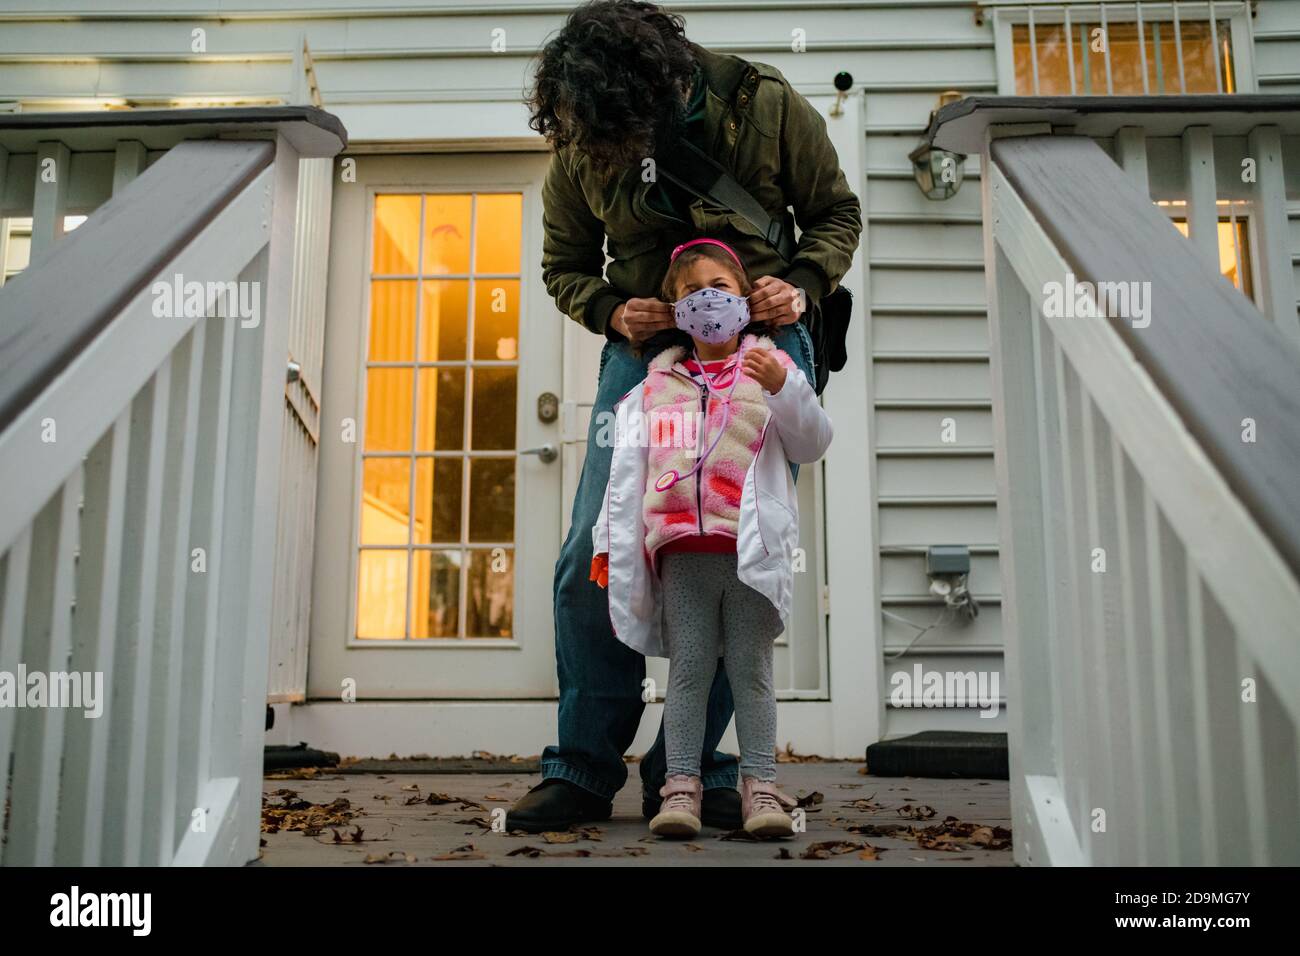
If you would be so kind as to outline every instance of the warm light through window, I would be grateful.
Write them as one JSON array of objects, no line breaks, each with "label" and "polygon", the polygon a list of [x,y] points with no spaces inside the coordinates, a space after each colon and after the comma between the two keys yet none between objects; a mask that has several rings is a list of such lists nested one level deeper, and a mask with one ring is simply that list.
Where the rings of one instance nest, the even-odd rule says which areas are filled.
[{"label": "warm light through window", "polygon": [[[1235,287],[1243,291],[1245,295],[1253,300],[1254,293],[1251,269],[1249,237],[1245,216],[1238,215],[1234,217],[1223,217],[1218,220],[1218,247],[1220,271]],[[1172,223],[1185,236],[1189,236],[1189,229],[1186,219],[1176,217]]]},{"label": "warm light through window", "polygon": [[[1099,22],[1071,23],[1067,36],[1065,23],[1035,23],[1032,38],[1028,24],[1015,24],[1012,32],[1016,93],[1020,95],[1124,95],[1235,92],[1229,21],[1216,21],[1213,29],[1208,21],[1180,20],[1177,38],[1172,20],[1148,20],[1140,26],[1135,22],[1109,22],[1102,34]],[[1037,61],[1037,89],[1034,74],[1035,53]],[[1110,69],[1109,88],[1107,78],[1107,58]],[[1075,82],[1071,87],[1071,65]],[[1142,81],[1145,64],[1146,84]],[[1216,81],[1216,46],[1218,77]]]},{"label": "warm light through window", "polygon": [[510,637],[513,632],[516,431],[521,287],[522,197],[519,193],[412,194],[376,195],[370,274],[370,301],[357,584],[357,637],[371,639]]}]

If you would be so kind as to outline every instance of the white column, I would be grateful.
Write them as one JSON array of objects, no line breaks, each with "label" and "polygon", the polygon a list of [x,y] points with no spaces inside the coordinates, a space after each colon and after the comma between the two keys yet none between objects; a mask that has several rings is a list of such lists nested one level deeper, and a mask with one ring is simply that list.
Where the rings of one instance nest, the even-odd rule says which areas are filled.
[{"label": "white column", "polygon": [[38,145],[33,202],[33,219],[31,249],[32,263],[64,235],[64,212],[71,170],[71,154],[67,146],[60,142],[45,142]]}]

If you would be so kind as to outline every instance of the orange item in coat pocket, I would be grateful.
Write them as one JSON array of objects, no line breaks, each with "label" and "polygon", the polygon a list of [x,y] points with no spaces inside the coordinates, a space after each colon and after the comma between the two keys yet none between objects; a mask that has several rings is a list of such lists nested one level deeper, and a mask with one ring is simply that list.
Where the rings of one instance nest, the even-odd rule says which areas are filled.
[{"label": "orange item in coat pocket", "polygon": [[603,589],[608,587],[608,553],[601,553],[594,556],[592,560],[589,579],[599,584]]}]

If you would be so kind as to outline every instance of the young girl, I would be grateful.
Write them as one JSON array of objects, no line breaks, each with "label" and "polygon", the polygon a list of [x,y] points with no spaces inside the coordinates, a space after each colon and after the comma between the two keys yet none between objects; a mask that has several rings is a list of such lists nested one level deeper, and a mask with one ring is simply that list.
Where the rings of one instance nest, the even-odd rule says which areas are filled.
[{"label": "young girl", "polygon": [[609,589],[610,618],[619,639],[647,656],[668,656],[670,669],[664,716],[668,770],[661,809],[649,826],[656,835],[693,837],[699,833],[702,795],[700,768],[708,694],[721,656],[733,692],[740,750],[742,810],[745,830],[757,836],[785,836],[794,831],[787,809],[795,803],[775,786],[776,705],[772,679],[773,644],[789,618],[793,585],[791,556],[798,539],[797,499],[788,462],[809,463],[821,457],[831,441],[832,426],[802,371],[766,337],[748,330],[750,282],[743,264],[728,244],[701,238],[674,249],[660,296],[675,305],[676,326],[689,335],[691,345],[666,348],[650,362],[646,379],[619,402],[609,485],[594,532],[592,578]]}]

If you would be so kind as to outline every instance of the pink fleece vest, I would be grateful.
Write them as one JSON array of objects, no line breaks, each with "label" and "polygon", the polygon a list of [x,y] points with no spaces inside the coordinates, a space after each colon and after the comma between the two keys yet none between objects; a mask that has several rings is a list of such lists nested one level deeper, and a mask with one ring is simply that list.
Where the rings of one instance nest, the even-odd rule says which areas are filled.
[{"label": "pink fleece vest", "polygon": [[[686,535],[717,534],[736,538],[744,479],[762,444],[769,413],[761,385],[737,369],[740,379],[731,395],[731,413],[722,437],[699,471],[660,493],[655,487],[656,480],[669,469],[685,476],[718,433],[723,419],[723,399],[731,387],[730,371],[722,372],[713,399],[709,399],[703,434],[697,434],[705,399],[702,386],[696,384],[682,364],[688,353],[684,347],[667,348],[650,363],[644,389],[644,408],[649,428],[648,470],[643,506],[646,552],[651,558],[662,545]],[[745,348],[768,348],[787,370],[795,367],[793,361],[766,337],[746,336],[742,343]],[[726,368],[736,366],[735,355]]]}]

